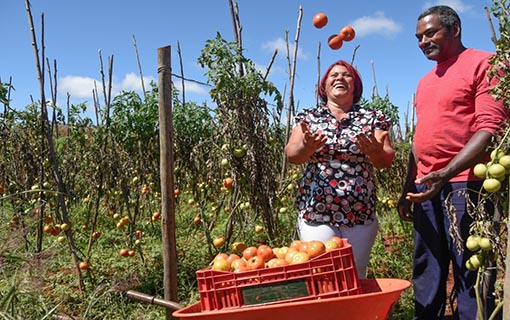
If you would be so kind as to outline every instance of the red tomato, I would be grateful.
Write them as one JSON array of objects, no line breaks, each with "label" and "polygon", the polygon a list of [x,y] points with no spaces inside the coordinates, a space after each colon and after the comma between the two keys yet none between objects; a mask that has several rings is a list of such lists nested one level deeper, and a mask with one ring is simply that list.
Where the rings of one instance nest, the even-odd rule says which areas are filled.
[{"label": "red tomato", "polygon": [[267,262],[267,266],[268,268],[279,267],[283,266],[288,265],[288,263],[285,259],[279,258],[273,258]]},{"label": "red tomato", "polygon": [[311,241],[308,247],[307,252],[310,258],[314,258],[326,252],[326,248],[324,243],[322,241],[314,240],[315,241]]},{"label": "red tomato", "polygon": [[271,247],[263,244],[264,245],[260,245],[257,249],[257,254],[258,256],[262,256],[264,260],[265,263],[274,257],[274,253]]},{"label": "red tomato", "polygon": [[352,26],[346,26],[340,31],[339,35],[340,35],[343,37],[343,41],[349,41],[353,40],[355,36],[355,32]]},{"label": "red tomato", "polygon": [[249,247],[244,250],[243,251],[243,255],[242,253],[243,258],[247,261],[251,258],[257,255],[258,248],[254,246],[250,246],[252,247]]},{"label": "red tomato", "polygon": [[85,261],[81,262],[80,261],[79,268],[79,269],[84,270],[88,270],[89,266],[87,262]]},{"label": "red tomato", "polygon": [[315,27],[320,29],[321,28],[325,26],[328,22],[328,18],[326,14],[322,13],[317,13],[313,18],[313,24]]},{"label": "red tomato", "polygon": [[261,269],[265,267],[265,262],[263,257],[262,256],[258,256],[256,255],[247,260],[247,265],[248,270],[254,270]]},{"label": "red tomato", "polygon": [[331,49],[336,50],[340,49],[342,47],[343,43],[343,37],[339,35],[335,34],[333,35],[331,35],[328,39],[328,44]]},{"label": "red tomato", "polygon": [[233,179],[230,177],[228,177],[224,179],[223,182],[224,187],[228,189],[232,188],[233,184]]},{"label": "red tomato", "polygon": [[239,259],[233,260],[231,263],[231,271],[236,272],[242,271],[243,270],[247,270],[247,264],[245,260],[240,258]]}]

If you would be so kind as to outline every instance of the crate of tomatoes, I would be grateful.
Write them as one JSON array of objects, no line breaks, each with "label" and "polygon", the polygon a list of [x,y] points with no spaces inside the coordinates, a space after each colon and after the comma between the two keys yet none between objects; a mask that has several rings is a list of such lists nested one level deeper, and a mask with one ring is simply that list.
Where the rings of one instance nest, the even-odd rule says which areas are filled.
[{"label": "crate of tomatoes", "polygon": [[317,299],[361,294],[361,287],[355,264],[351,246],[346,239],[335,237],[325,242],[319,241],[303,242],[296,240],[287,247],[272,248],[266,245],[262,245],[245,248],[237,254],[219,253],[214,259],[209,267],[196,271],[202,311],[209,311],[255,305],[280,303],[284,302]]}]

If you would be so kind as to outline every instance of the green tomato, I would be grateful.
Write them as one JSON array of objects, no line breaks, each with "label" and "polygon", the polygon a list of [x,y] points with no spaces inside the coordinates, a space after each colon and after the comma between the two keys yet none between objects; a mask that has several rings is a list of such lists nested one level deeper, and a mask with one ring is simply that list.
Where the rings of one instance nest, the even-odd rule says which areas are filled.
[{"label": "green tomato", "polygon": [[468,259],[465,264],[467,270],[471,271],[475,271],[478,269],[472,264],[470,259]]},{"label": "green tomato", "polygon": [[487,168],[485,164],[481,163],[478,164],[474,166],[476,167],[473,168],[473,172],[475,175],[476,176],[480,178],[486,178]]},{"label": "green tomato", "polygon": [[483,187],[487,192],[491,192],[491,193],[499,191],[501,187],[501,183],[498,179],[490,178],[483,181]]},{"label": "green tomato", "polygon": [[480,236],[476,235],[471,235],[467,238],[466,243],[466,248],[473,252],[478,251],[480,248]]},{"label": "green tomato", "polygon": [[510,169],[510,155],[505,155],[500,158],[499,159],[499,164],[500,164],[506,168],[504,169]]},{"label": "green tomato", "polygon": [[471,256],[469,260],[473,266],[474,267],[477,269],[481,267],[484,261],[483,257],[482,256],[478,254],[475,254]]},{"label": "green tomato", "polygon": [[489,174],[493,177],[496,178],[504,177],[506,172],[506,170],[504,166],[498,163],[494,163],[496,164],[492,164],[488,169]]},{"label": "green tomato", "polygon": [[482,237],[479,242],[480,248],[485,251],[491,251],[493,248],[492,243],[491,245],[490,239],[486,238],[487,237]]},{"label": "green tomato", "polygon": [[505,156],[505,152],[502,150],[497,148],[493,150],[490,155],[491,160],[499,159]]}]

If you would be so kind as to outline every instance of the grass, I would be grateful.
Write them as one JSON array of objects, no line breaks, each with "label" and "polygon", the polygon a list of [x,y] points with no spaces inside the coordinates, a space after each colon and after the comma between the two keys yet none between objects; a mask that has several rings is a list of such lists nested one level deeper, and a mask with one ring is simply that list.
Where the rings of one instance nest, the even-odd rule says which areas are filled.
[{"label": "grass", "polygon": [[[8,224],[12,214],[6,206],[0,206],[0,293],[0,319],[48,319],[57,314],[63,317],[82,319],[162,319],[166,316],[164,307],[127,299],[125,292],[131,289],[162,298],[163,294],[163,271],[159,223],[140,220],[136,227],[143,230],[142,243],[136,248],[137,254],[133,257],[119,257],[119,249],[133,244],[132,237],[127,230],[116,228],[114,220],[108,215],[100,216],[102,236],[93,243],[91,253],[87,258],[91,269],[84,274],[85,291],[80,290],[67,243],[58,243],[55,237],[45,234],[43,240],[43,251],[36,253],[34,245],[36,216],[27,215],[16,225]],[[379,217],[381,226],[373,251],[368,276],[380,278],[410,278],[412,250],[410,238],[411,225],[401,223],[395,209],[388,206],[381,206]],[[198,211],[197,207],[189,207],[183,200],[178,208],[176,233],[177,239],[179,304],[187,306],[199,300],[195,271],[206,266],[211,258],[206,238],[201,228],[192,222]],[[412,314],[412,292],[408,288],[394,307],[392,315],[393,319],[409,319]],[[79,248],[86,248],[91,231],[74,228],[74,235]],[[256,243],[260,236],[246,235],[246,243]],[[287,228],[288,235],[281,235],[281,239],[292,238],[292,228]],[[83,213],[86,209],[78,208],[74,214]],[[292,213],[284,219],[292,221]],[[80,257],[85,258],[85,254],[80,252]],[[73,217],[74,221],[79,221],[79,217]]]}]

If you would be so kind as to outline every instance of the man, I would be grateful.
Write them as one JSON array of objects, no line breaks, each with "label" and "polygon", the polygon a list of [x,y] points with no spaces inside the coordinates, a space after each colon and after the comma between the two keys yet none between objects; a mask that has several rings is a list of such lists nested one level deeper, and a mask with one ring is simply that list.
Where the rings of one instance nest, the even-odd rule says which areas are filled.
[{"label": "man", "polygon": [[[469,235],[469,229],[473,220],[468,211],[465,195],[457,191],[471,190],[471,200],[476,202],[482,182],[474,176],[472,166],[485,160],[494,135],[508,117],[507,112],[500,101],[496,101],[488,91],[493,83],[489,84],[487,76],[491,53],[464,47],[461,38],[461,21],[456,12],[448,6],[434,6],[423,12],[418,18],[416,33],[419,47],[427,58],[437,63],[434,68],[419,81],[416,93],[415,107],[418,119],[409,163],[408,174],[398,206],[400,218],[414,223],[414,254],[413,281],[415,296],[415,319],[433,320],[443,318],[446,305],[446,285],[450,262],[453,266],[457,303],[456,317],[463,319],[476,319],[477,307],[473,286],[476,279],[476,272],[468,271],[465,266],[466,261],[472,253],[465,249],[462,254],[457,251],[448,230],[450,225],[444,200],[451,196],[451,202],[455,207],[459,230],[464,242]],[[486,309],[493,309],[490,301]]]}]

